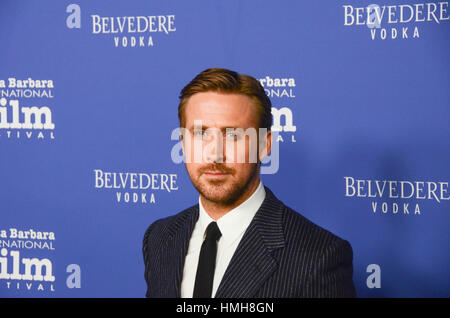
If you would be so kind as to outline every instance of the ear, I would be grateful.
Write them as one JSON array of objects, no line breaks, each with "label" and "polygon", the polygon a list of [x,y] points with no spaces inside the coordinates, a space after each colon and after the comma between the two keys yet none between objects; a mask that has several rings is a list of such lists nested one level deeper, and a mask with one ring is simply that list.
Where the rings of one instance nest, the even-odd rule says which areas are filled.
[{"label": "ear", "polygon": [[184,148],[184,140],[183,135],[183,131],[180,127],[180,139],[182,143],[182,144]]},{"label": "ear", "polygon": [[185,163],[189,163],[192,162],[192,151],[193,143],[192,136],[190,132],[187,128],[181,127],[180,128],[180,137],[182,150],[185,162]]},{"label": "ear", "polygon": [[185,129],[184,127],[180,127],[180,138],[182,149],[183,155],[185,155],[185,139],[184,137]]},{"label": "ear", "polygon": [[259,160],[261,161],[271,152],[272,140],[272,134],[270,130],[267,130],[264,136],[262,136],[263,138],[262,137],[260,141]]}]

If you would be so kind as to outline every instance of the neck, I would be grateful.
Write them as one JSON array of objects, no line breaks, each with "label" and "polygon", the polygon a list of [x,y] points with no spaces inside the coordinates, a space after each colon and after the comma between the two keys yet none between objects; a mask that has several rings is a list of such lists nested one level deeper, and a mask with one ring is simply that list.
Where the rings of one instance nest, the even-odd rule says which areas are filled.
[{"label": "neck", "polygon": [[260,182],[259,176],[254,179],[244,191],[241,196],[237,200],[230,204],[224,204],[211,201],[205,198],[204,196],[200,195],[200,199],[203,207],[208,215],[213,219],[217,221],[219,219],[226,214],[244,202],[255,192],[258,187]]}]

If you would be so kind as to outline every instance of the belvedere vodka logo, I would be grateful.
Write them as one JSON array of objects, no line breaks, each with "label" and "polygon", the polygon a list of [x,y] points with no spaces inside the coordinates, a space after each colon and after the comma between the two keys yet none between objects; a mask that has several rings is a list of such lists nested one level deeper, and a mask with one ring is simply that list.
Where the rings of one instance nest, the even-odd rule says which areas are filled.
[{"label": "belvedere vodka logo", "polygon": [[[175,15],[171,14],[163,15],[156,15],[144,13],[134,16],[106,16],[97,13],[89,15],[91,33],[95,36],[100,36],[112,39],[113,46],[117,48],[140,48],[156,46],[155,34],[168,35],[176,31],[175,20]],[[67,6],[66,11],[69,14],[66,21],[68,29],[81,28],[81,7],[76,4],[71,4]]]},{"label": "belvedere vodka logo", "polygon": [[370,202],[368,209],[377,214],[410,215],[422,215],[422,211],[421,202],[428,201],[436,202],[438,204],[444,204],[450,200],[449,186],[449,182],[421,181],[391,180],[375,180],[359,179],[349,176],[344,176],[345,193],[345,197],[350,198],[358,198],[366,200]]},{"label": "belvedere vodka logo", "polygon": [[371,4],[366,7],[356,7],[352,5],[343,5],[344,23],[345,27],[365,26],[368,28],[369,36],[372,40],[401,39],[417,39],[421,37],[421,26],[428,23],[437,24],[439,25],[448,22],[450,18],[448,8],[448,1],[443,2],[434,2],[410,4],[395,4],[387,5]]},{"label": "belvedere vodka logo", "polygon": [[15,139],[55,139],[54,131],[55,127],[51,106],[53,97],[54,84],[52,80],[39,80],[30,78],[24,79],[18,79],[14,77],[10,77],[6,79],[0,79],[0,138]]},{"label": "belvedere vodka logo", "polygon": [[157,198],[155,195],[156,192],[164,192],[171,193],[178,190],[177,180],[178,174],[135,172],[129,172],[105,171],[101,169],[93,169],[94,185],[95,189],[102,190],[107,190],[114,193],[114,202],[125,204],[155,204]]}]

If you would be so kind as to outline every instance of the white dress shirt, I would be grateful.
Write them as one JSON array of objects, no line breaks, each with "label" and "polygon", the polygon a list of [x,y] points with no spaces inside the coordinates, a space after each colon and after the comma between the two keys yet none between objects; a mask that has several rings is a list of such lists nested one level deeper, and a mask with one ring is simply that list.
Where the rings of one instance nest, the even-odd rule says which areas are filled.
[{"label": "white dress shirt", "polygon": [[[237,207],[227,213],[216,221],[222,235],[218,242],[217,249],[216,262],[213,285],[212,297],[214,297],[224,274],[233,255],[243,235],[265,198],[265,191],[261,181],[259,185],[253,194],[245,201]],[[205,211],[199,197],[199,218],[196,224],[190,239],[187,254],[185,260],[181,285],[181,297],[186,298],[192,298],[200,251],[203,242],[206,229],[210,222],[214,221]]]}]

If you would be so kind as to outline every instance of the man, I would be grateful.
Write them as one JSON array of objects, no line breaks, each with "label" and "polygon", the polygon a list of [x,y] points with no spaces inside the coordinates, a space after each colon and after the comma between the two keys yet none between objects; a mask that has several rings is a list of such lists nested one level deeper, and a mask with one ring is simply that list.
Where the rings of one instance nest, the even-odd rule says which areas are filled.
[{"label": "man", "polygon": [[182,145],[187,171],[194,186],[199,191],[199,199],[197,204],[175,215],[154,222],[145,233],[143,244],[147,297],[215,297],[219,298],[320,297],[354,297],[355,293],[352,277],[352,249],[349,243],[314,224],[279,201],[269,188],[263,186],[259,176],[261,160],[270,153],[272,141],[270,129],[272,121],[270,101],[260,83],[254,78],[228,70],[215,68],[206,70],[196,76],[181,92],[178,112],[182,134]]}]

